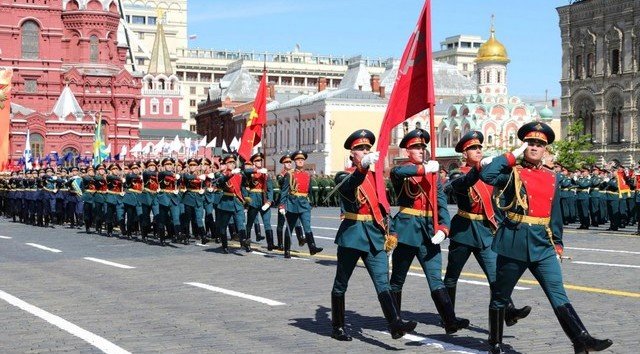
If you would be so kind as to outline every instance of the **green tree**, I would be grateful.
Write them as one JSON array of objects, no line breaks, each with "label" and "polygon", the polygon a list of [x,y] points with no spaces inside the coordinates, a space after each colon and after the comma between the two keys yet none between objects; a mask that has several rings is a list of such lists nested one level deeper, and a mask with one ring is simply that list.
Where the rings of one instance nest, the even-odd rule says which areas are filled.
[{"label": "green tree", "polygon": [[591,135],[587,134],[584,134],[584,128],[582,120],[574,120],[570,116],[567,136],[563,139],[557,139],[552,146],[554,152],[556,157],[556,161],[568,168],[573,170],[578,169],[585,165],[591,165],[595,163],[595,157],[587,152],[592,149]]}]

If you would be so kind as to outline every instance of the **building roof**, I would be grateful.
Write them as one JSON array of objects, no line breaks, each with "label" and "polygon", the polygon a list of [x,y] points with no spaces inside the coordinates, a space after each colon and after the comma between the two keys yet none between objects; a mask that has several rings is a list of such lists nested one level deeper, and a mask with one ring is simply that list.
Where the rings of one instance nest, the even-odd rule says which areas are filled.
[{"label": "building roof", "polygon": [[435,92],[436,97],[450,96],[454,96],[458,97],[477,93],[477,84],[469,78],[465,77],[455,65],[444,63],[437,61],[433,61],[433,69]]},{"label": "building roof", "polygon": [[351,88],[352,89],[360,89],[363,91],[370,91],[372,90],[370,81],[371,75],[367,69],[365,60],[363,60],[361,56],[357,56],[349,59],[349,63],[348,68],[342,79],[338,88],[341,89]]},{"label": "building roof", "polygon": [[167,44],[163,26],[160,20],[158,21],[157,28],[150,60],[148,68],[148,73],[153,75],[162,74],[169,76],[175,72],[172,66],[169,51]]},{"label": "building roof", "polygon": [[232,101],[243,102],[253,101],[257,93],[259,83],[257,79],[251,75],[248,69],[244,67],[244,60],[241,59],[228,65],[227,71],[219,83],[212,83],[210,87],[209,94],[209,99],[219,98],[223,101],[228,98]]},{"label": "building roof", "polygon": [[55,115],[61,119],[64,119],[70,114],[74,115],[79,121],[85,115],[82,109],[68,85],[65,85],[65,87],[61,93],[52,111]]},{"label": "building roof", "polygon": [[26,116],[37,111],[34,110],[18,104],[16,103],[11,102],[11,114],[20,113]]}]

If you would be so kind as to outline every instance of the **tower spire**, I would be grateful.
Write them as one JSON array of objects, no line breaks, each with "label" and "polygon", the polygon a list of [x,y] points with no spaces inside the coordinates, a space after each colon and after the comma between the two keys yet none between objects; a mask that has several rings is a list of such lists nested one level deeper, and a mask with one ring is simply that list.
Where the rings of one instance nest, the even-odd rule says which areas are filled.
[{"label": "tower spire", "polygon": [[170,55],[164,31],[163,24],[165,20],[164,18],[165,14],[163,9],[158,9],[157,14],[157,28],[152,51],[148,70],[149,74],[155,75],[159,74],[172,75],[174,72],[171,62]]}]

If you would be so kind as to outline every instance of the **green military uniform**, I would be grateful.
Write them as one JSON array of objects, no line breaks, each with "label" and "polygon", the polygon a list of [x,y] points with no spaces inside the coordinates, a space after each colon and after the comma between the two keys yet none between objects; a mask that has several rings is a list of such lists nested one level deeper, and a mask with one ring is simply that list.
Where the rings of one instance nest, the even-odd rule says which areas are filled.
[{"label": "green military uniform", "polygon": [[[225,170],[216,180],[217,187],[221,189],[223,193],[216,210],[216,226],[222,242],[222,253],[228,253],[227,238],[226,240],[225,231],[232,217],[240,239],[241,246],[243,246],[246,252],[251,252],[250,242],[245,227],[244,198],[242,188],[242,176],[238,168],[237,174],[229,170]],[[223,159],[223,163],[235,162],[236,158],[234,154],[229,154]]]},{"label": "green military uniform", "polygon": [[[123,184],[124,182],[122,177],[113,173],[106,176],[107,192],[105,195],[106,213],[107,237],[111,237],[115,225],[118,224],[120,227],[122,236],[126,233],[126,228],[124,222],[124,207],[123,203],[124,189]],[[109,168],[110,172],[121,169],[117,164],[112,164]]]},{"label": "green military uniform", "polygon": [[576,181],[577,187],[577,191],[576,195],[578,216],[580,223],[579,229],[588,229],[590,225],[590,214],[589,209],[590,195],[589,195],[591,184],[590,178],[584,177],[579,177]]},{"label": "green military uniform", "polygon": [[[273,187],[272,180],[266,172],[266,169],[260,172],[257,168],[251,167],[244,170],[245,178],[249,186],[247,194],[247,222],[246,229],[250,231],[257,217],[260,214],[264,226],[268,250],[275,250],[273,232],[271,225],[271,206],[273,203]],[[255,153],[249,160],[253,163],[264,160],[264,155],[261,153]]]},{"label": "green military uniform", "polygon": [[[185,233],[183,240],[184,245],[189,243],[189,223],[196,237],[199,238],[205,237],[204,222],[204,216],[205,212],[204,207],[205,200],[204,193],[204,183],[206,179],[206,175],[197,175],[194,173],[190,172],[183,175],[186,190],[182,197],[182,204],[184,205],[186,214],[184,227]],[[199,166],[201,162],[201,159],[190,158],[187,163],[191,169],[192,166]]]},{"label": "green military uniform", "polygon": [[130,240],[132,237],[132,230],[139,229],[140,221],[142,214],[142,195],[144,187],[144,183],[142,175],[139,172],[134,174],[133,170],[140,168],[139,164],[134,162],[129,164],[129,168],[131,172],[126,175],[124,186],[125,194],[122,200],[124,206],[126,218],[126,235]]},{"label": "green military uniform", "polygon": [[95,167],[96,174],[94,177],[94,183],[96,188],[96,192],[93,199],[94,202],[93,215],[95,223],[96,232],[101,235],[102,233],[102,223],[105,221],[106,205],[107,184],[105,176],[100,174],[100,170],[104,171],[106,166],[100,164]]},{"label": "green military uniform", "polygon": [[[181,176],[173,171],[165,170],[158,174],[159,192],[158,190],[157,199],[159,207],[158,228],[158,234],[161,245],[165,246],[165,238],[170,228],[172,233],[176,238],[180,233],[180,205],[181,205],[178,187],[178,182]],[[162,160],[162,165],[166,167],[174,165],[176,161],[172,158],[166,158]]]},{"label": "green military uniform", "polygon": [[[368,161],[366,166],[361,165],[336,175],[335,180],[336,184],[340,185],[338,191],[344,210],[344,216],[336,235],[335,242],[338,246],[336,274],[332,290],[332,324],[333,328],[332,337],[339,340],[346,341],[351,340],[344,327],[345,295],[349,280],[358,261],[362,259],[373,282],[384,314],[389,324],[391,334],[394,339],[402,337],[406,332],[411,331],[415,328],[416,322],[402,322],[398,305],[390,292],[388,276],[388,259],[385,251],[386,225],[386,211],[380,205],[376,196],[374,175],[367,167],[376,161]],[[369,130],[361,130],[352,134],[345,143],[345,148],[352,150],[364,148],[369,149],[375,141],[375,136]]]},{"label": "green military uniform", "polygon": [[[601,208],[601,200],[602,194],[600,190],[600,185],[602,182],[602,178],[597,175],[592,173],[590,181],[590,190],[589,195],[590,203],[590,207],[591,225],[596,227],[604,223],[600,208]],[[594,170],[598,168],[595,166]]]},{"label": "green military uniform", "polygon": [[[507,205],[499,207],[506,211],[506,216],[500,224],[491,248],[498,254],[497,263],[497,279],[492,291],[489,313],[489,343],[491,347],[490,353],[502,353],[502,325],[513,289],[525,270],[529,269],[540,284],[548,298],[564,330],[573,343],[577,353],[603,349],[611,345],[611,341],[598,341],[590,336],[571,305],[564,289],[560,265],[555,253],[562,254],[562,237],[563,227],[559,194],[560,190],[560,177],[540,164],[534,165],[525,159],[520,166],[516,166],[515,154],[508,153],[496,158],[481,170],[480,177],[482,181],[497,188]],[[523,125],[518,132],[518,138],[523,141],[530,141],[539,148],[553,142],[555,136],[552,129],[543,122],[533,122]]]}]

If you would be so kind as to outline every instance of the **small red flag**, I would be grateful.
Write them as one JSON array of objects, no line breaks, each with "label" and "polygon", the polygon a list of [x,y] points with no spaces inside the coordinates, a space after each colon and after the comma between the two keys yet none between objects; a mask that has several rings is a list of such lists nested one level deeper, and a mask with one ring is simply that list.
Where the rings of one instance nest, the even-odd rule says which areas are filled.
[{"label": "small red flag", "polygon": [[247,120],[246,126],[238,150],[239,156],[245,161],[249,161],[252,154],[252,149],[260,143],[263,131],[263,128],[267,121],[266,104],[266,70],[265,70],[261,79],[252,110]]},{"label": "small red flag", "polygon": [[409,40],[402,57],[393,89],[380,130],[377,148],[381,155],[375,166],[376,172],[376,186],[379,200],[388,212],[390,207],[386,194],[383,172],[392,129],[400,123],[434,105],[435,101],[432,68],[432,52],[430,16],[430,0],[426,0],[416,27]]}]

